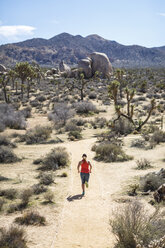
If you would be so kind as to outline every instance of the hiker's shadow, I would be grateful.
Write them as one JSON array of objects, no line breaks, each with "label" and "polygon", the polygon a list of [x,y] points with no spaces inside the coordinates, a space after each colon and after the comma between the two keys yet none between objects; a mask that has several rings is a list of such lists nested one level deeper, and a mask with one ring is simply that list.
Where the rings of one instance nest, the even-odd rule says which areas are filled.
[{"label": "hiker's shadow", "polygon": [[82,194],[79,194],[75,195],[71,196],[71,194],[68,198],[67,196],[67,199],[69,202],[76,200],[81,200],[83,196]]}]

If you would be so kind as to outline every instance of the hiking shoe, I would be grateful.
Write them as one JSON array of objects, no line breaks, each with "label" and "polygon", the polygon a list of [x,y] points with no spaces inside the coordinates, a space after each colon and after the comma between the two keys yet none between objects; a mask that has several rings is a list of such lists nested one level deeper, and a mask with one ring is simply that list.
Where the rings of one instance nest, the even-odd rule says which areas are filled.
[{"label": "hiking shoe", "polygon": [[87,181],[86,180],[85,184],[88,189],[88,185],[89,186]]},{"label": "hiking shoe", "polygon": [[86,195],[85,194],[84,190],[82,193],[82,196]]}]

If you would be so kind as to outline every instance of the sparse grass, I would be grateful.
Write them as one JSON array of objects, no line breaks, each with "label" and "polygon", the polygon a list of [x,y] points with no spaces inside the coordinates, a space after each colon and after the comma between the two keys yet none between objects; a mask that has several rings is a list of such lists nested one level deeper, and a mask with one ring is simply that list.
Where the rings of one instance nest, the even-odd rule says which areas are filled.
[{"label": "sparse grass", "polygon": [[111,162],[126,161],[132,159],[132,157],[125,154],[125,152],[121,149],[123,148],[115,144],[109,143],[102,143],[98,145],[95,150],[96,154],[95,159],[99,161]]},{"label": "sparse grass", "polygon": [[8,228],[9,229],[1,228],[0,231],[0,248],[27,248],[27,244],[26,235],[24,229],[21,228],[14,225],[13,225]]},{"label": "sparse grass", "polygon": [[144,170],[147,169],[152,168],[151,162],[145,158],[141,159],[140,159],[136,161],[137,166],[136,169],[140,170]]},{"label": "sparse grass", "polygon": [[41,216],[37,211],[31,210],[32,211],[28,211],[23,214],[24,215],[20,217],[16,217],[14,222],[21,225],[45,225],[46,221],[45,217]]}]

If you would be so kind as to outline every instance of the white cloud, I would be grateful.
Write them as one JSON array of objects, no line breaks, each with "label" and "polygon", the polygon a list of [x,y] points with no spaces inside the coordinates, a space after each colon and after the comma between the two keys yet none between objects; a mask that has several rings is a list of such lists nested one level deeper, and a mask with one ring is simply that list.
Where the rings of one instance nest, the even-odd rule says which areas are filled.
[{"label": "white cloud", "polygon": [[165,17],[165,13],[158,13],[158,15],[163,16]]},{"label": "white cloud", "polygon": [[16,37],[21,36],[32,35],[34,30],[36,29],[35,27],[22,25],[5,26],[1,25],[3,26],[0,26],[0,36],[7,38],[18,38]]}]

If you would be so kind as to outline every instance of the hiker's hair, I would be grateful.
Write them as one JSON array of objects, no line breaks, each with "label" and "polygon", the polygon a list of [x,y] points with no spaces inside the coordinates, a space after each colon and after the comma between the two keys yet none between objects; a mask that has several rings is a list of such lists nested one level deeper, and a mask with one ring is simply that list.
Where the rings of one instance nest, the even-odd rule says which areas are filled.
[{"label": "hiker's hair", "polygon": [[87,157],[87,155],[85,153],[81,156],[83,157]]}]

